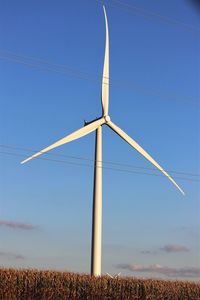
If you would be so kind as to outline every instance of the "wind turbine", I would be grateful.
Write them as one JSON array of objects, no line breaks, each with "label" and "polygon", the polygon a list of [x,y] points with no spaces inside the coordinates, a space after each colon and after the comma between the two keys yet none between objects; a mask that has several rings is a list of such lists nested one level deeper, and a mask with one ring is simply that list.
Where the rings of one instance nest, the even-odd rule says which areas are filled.
[{"label": "wind turbine", "polygon": [[117,125],[112,122],[108,113],[109,109],[109,39],[108,24],[106,12],[105,8],[103,5],[105,19],[106,35],[105,51],[103,72],[102,85],[102,93],[101,97],[102,101],[102,113],[101,117],[85,124],[83,127],[59,140],[49,146],[29,157],[21,162],[22,164],[44,153],[62,145],[72,141],[80,138],[96,130],[94,175],[93,198],[92,234],[91,263],[91,275],[97,276],[101,276],[101,252],[102,230],[102,125],[106,125],[109,127],[143,156],[165,175],[178,189],[184,195],[183,191],[170,175],[153,159],[151,155],[146,152],[137,142],[130,137],[121,129]]}]

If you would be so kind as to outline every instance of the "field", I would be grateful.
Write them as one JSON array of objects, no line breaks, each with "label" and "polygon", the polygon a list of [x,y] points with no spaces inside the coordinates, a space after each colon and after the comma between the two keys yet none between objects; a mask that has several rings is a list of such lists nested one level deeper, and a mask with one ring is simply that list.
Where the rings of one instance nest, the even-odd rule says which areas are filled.
[{"label": "field", "polygon": [[106,276],[99,278],[95,278],[88,275],[81,275],[76,273],[72,273],[51,271],[25,270],[5,269],[0,269],[0,300],[30,300],[34,299],[43,300],[57,300],[61,299],[80,300],[115,300],[113,299],[122,300],[159,300],[195,300],[200,299],[200,284],[198,283],[182,281],[172,281],[149,279],[138,279],[130,277],[119,278],[113,279]]}]

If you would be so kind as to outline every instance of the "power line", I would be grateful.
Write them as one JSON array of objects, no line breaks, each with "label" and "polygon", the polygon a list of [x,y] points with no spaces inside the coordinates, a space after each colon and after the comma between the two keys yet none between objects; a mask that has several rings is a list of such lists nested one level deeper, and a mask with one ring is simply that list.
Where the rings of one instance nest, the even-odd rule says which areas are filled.
[{"label": "power line", "polygon": [[[157,170],[152,168],[148,168],[136,166],[128,164],[124,164],[115,162],[107,161],[102,161],[102,164],[109,164],[115,166],[113,165],[124,167],[132,168],[136,169],[152,171],[157,172]],[[87,165],[89,166],[93,166],[94,164],[94,160],[82,157],[74,156],[70,156],[62,154],[60,154],[53,152],[55,153],[44,153],[43,155],[57,156],[60,157],[86,161],[92,163],[92,165]],[[8,149],[30,152],[38,152],[38,150],[28,149],[16,147],[5,145],[0,145],[0,147]],[[200,174],[189,173],[183,172],[174,171],[170,170],[171,171],[167,170],[166,171],[171,173],[189,176],[195,177],[199,177],[200,175]],[[67,162],[62,160],[57,160],[44,157],[41,157],[37,159],[39,159],[48,160],[58,162]],[[104,166],[103,168],[107,168],[117,170],[121,170],[127,172],[132,172],[132,170],[126,170],[119,168],[117,169],[112,167],[108,167]],[[160,174],[145,173],[143,174],[148,174],[153,175],[164,176]],[[71,162],[69,163],[74,164],[82,165],[82,164]],[[25,154],[18,154],[21,156],[25,156]],[[180,178],[182,179],[185,177],[177,177],[175,178]],[[190,178],[184,178],[186,179],[190,180]],[[143,173],[141,170],[139,173]],[[4,152],[2,153],[6,153],[8,152]],[[137,173],[136,171],[133,172],[135,172]]]},{"label": "power line", "polygon": [[[62,74],[71,75],[77,77],[77,78],[92,81],[94,81],[94,79],[87,78],[82,76],[81,75],[74,72],[69,71],[65,70],[61,70],[53,68],[51,66],[46,66],[48,67],[41,65],[43,64],[35,64],[34,62],[30,62],[24,61],[19,57],[19,58],[15,58],[11,57],[3,56],[0,55],[1,60],[2,59],[11,61],[17,63],[25,65],[29,67],[32,67],[40,70],[51,71],[56,72]],[[50,63],[48,64],[50,65]]]},{"label": "power line", "polygon": [[[109,161],[102,161],[102,163],[120,166],[132,168],[147,170],[155,171],[160,172],[154,168],[146,167],[142,167],[129,164],[125,164],[117,162]],[[55,156],[73,159],[88,161],[94,163],[94,161],[95,160],[84,157],[76,156],[71,156],[63,154],[58,153],[54,151],[53,153],[43,153],[43,155]],[[30,152],[34,153],[39,152],[39,150],[27,148],[16,147],[8,145],[4,145],[0,144],[0,147],[10,149],[18,150],[27,152],[31,153]],[[184,175],[195,176],[200,176],[200,174],[196,173],[175,171],[176,170],[166,170],[166,171],[171,173]]]},{"label": "power line", "polygon": [[[145,172],[129,170],[119,168],[115,168],[104,166],[100,167],[98,168],[100,168],[108,170],[117,171],[133,174],[137,174],[153,176],[161,177],[165,177],[164,175],[160,174],[149,173]],[[58,163],[68,164],[70,165],[83,166],[92,168],[94,167],[93,165],[71,162],[63,160],[54,159],[38,157],[34,159],[36,159],[50,161]],[[200,182],[200,180],[198,180],[190,178],[174,176],[172,177],[174,178],[187,181],[196,182]],[[22,157],[25,155],[21,154],[15,153],[3,151],[0,151],[0,154],[4,154],[14,156]]]},{"label": "power line", "polygon": [[[122,1],[116,0],[110,0],[106,2],[106,5],[113,7],[121,8],[125,10],[129,11],[132,13],[141,15],[146,18],[155,18],[159,19],[164,22],[173,25],[181,27],[185,30],[198,34],[200,34],[200,29],[196,27],[166,16],[156,13],[152,11],[147,10],[131,4],[126,3]],[[105,4],[105,1],[101,0],[94,0],[97,2],[103,4]]]},{"label": "power line", "polygon": [[[49,65],[51,67],[64,68],[65,70],[67,69],[69,71],[81,73],[81,74],[90,76],[92,75],[87,72],[79,69],[73,68],[62,64],[52,63],[42,59],[30,56],[20,55],[10,51],[5,51],[7,50],[0,49],[0,52],[16,57],[25,59],[26,60],[32,60],[34,62],[38,62],[38,64],[42,64]],[[107,80],[107,77],[103,77],[106,78]]]},{"label": "power line", "polygon": [[[20,64],[39,70],[50,71],[65,75],[72,76],[83,80],[87,80],[94,84],[99,84],[102,79],[101,75],[96,75],[64,65],[60,64],[51,63],[47,61],[32,57],[21,55],[8,51],[0,49],[0,53],[3,53],[3,55],[0,55],[0,59],[8,60],[9,61]],[[185,102],[191,104],[196,104],[198,103],[193,97],[180,95],[169,93],[167,94],[155,89],[145,88],[136,84],[131,81],[125,80],[114,80],[109,77],[110,81],[109,85],[115,88],[130,90],[141,93],[147,95],[155,96],[160,97],[167,100],[172,99],[178,101],[180,97],[181,102]],[[105,82],[103,83],[106,85],[109,83]],[[104,78],[108,79],[105,76]]]}]

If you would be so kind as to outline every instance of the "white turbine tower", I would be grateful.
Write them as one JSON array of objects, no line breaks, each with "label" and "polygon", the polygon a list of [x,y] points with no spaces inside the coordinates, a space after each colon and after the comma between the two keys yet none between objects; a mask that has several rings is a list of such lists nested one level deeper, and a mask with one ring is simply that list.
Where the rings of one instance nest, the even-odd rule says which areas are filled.
[{"label": "white turbine tower", "polygon": [[93,199],[92,235],[91,264],[91,275],[97,276],[101,276],[101,257],[102,225],[102,125],[106,125],[109,127],[143,156],[165,175],[180,191],[184,195],[183,191],[174,180],[135,140],[134,140],[125,133],[125,132],[112,122],[108,114],[109,104],[109,41],[108,24],[105,7],[103,6],[105,18],[106,31],[106,35],[105,52],[103,73],[102,84],[102,116],[98,119],[92,121],[88,123],[85,123],[85,126],[70,134],[31,156],[21,162],[22,164],[44,153],[57,147],[82,137],[96,130],[95,157],[94,176]]}]

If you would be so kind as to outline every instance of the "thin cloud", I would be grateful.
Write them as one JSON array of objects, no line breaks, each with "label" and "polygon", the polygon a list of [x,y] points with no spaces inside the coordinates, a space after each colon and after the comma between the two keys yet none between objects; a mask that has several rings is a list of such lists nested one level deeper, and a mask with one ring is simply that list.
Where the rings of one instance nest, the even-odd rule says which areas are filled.
[{"label": "thin cloud", "polygon": [[186,246],[174,244],[169,244],[167,245],[163,245],[165,246],[161,247],[157,250],[144,250],[140,251],[141,254],[148,255],[153,255],[157,254],[161,252],[168,253],[187,252],[191,251]]},{"label": "thin cloud", "polygon": [[170,244],[172,245],[165,245],[165,246],[160,248],[160,250],[167,253],[180,252],[189,252],[189,248],[186,247],[181,245],[176,245]]},{"label": "thin cloud", "polygon": [[15,229],[30,230],[32,230],[36,228],[36,227],[30,224],[17,222],[10,221],[4,220],[0,220],[0,226],[3,226]]},{"label": "thin cloud", "polygon": [[149,266],[145,266],[140,264],[120,264],[116,266],[116,267],[120,269],[125,269],[133,272],[148,273],[155,273],[164,275],[168,277],[172,277],[177,278],[177,277],[188,278],[199,278],[200,276],[200,268],[196,267],[191,267],[175,268],[164,266],[158,264],[154,264]]},{"label": "thin cloud", "polygon": [[26,258],[22,255],[16,254],[13,253],[0,251],[0,257],[4,257],[8,259],[12,259],[19,260],[17,259],[21,260]]},{"label": "thin cloud", "polygon": [[150,255],[148,254],[153,255],[157,254],[157,251],[149,250],[143,250],[139,252],[142,254],[146,255]]}]

